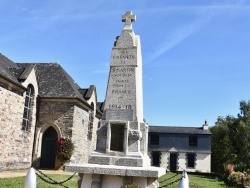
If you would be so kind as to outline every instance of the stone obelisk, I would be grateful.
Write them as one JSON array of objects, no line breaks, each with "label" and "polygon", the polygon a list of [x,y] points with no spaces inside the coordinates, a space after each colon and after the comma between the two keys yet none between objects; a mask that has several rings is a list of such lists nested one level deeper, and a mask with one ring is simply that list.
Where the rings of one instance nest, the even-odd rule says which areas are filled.
[{"label": "stone obelisk", "polygon": [[71,164],[66,167],[66,171],[74,171],[79,172],[80,180],[80,187],[103,188],[117,188],[127,184],[134,184],[140,187],[147,188],[156,188],[158,185],[157,178],[165,172],[165,169],[158,168],[150,166],[150,160],[148,156],[148,126],[143,120],[143,106],[142,83],[142,60],[140,40],[139,36],[134,34],[132,27],[132,23],[137,19],[130,10],[125,13],[122,17],[122,21],[126,23],[119,37],[116,37],[112,51],[110,65],[110,70],[104,107],[103,118],[100,120],[97,135],[96,149],[89,157],[88,164]]},{"label": "stone obelisk", "polygon": [[136,20],[136,18],[130,10],[121,18],[125,25],[120,36],[116,37],[111,55],[110,70],[104,107],[103,120],[100,121],[100,127],[97,133],[97,145],[96,152],[91,155],[89,162],[92,163],[123,166],[150,166],[150,161],[147,152],[147,148],[148,126],[143,121],[143,111],[142,88],[142,59],[140,41],[139,36],[134,34],[132,27],[132,22]]},{"label": "stone obelisk", "polygon": [[142,60],[140,38],[139,36],[134,34],[132,27],[132,23],[136,20],[135,14],[134,16],[131,11],[129,11],[122,17],[122,21],[125,22],[125,25],[120,36],[117,37],[112,50],[110,66],[110,72],[107,90],[104,111],[110,109],[117,110],[121,109],[125,109],[132,110],[133,117],[129,117],[134,121],[143,122],[143,106],[142,83]]}]

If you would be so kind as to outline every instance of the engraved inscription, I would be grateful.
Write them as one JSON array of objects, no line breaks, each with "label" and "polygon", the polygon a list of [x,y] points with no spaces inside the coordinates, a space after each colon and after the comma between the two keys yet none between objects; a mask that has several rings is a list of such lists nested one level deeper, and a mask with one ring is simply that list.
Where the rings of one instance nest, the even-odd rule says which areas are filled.
[{"label": "engraved inscription", "polygon": [[132,105],[128,105],[116,104],[110,104],[109,107],[109,109],[132,109]]},{"label": "engraved inscription", "polygon": [[112,94],[131,94],[131,90],[112,90]]},{"label": "engraved inscription", "polygon": [[125,64],[127,60],[136,60],[136,55],[131,54],[126,50],[120,51],[120,54],[116,55],[112,55],[112,59],[116,61],[120,61],[122,63],[120,64]]},{"label": "engraved inscription", "polygon": [[116,165],[129,166],[138,166],[138,164],[136,159],[119,159],[116,163]]},{"label": "engraved inscription", "polygon": [[126,88],[131,87],[130,82],[129,84],[129,80],[115,80],[117,81],[113,84],[111,85],[115,88],[124,88],[122,87]]},{"label": "engraved inscription", "polygon": [[114,59],[122,59],[120,60],[129,59],[136,59],[135,55],[119,55],[111,57]]},{"label": "engraved inscription", "polygon": [[99,164],[108,165],[109,163],[109,158],[107,157],[92,157],[89,159],[89,163],[95,164]]},{"label": "engraved inscription", "polygon": [[115,67],[112,69],[113,74],[111,75],[114,77],[129,77],[133,75],[135,69],[134,68],[134,67],[125,68]]},{"label": "engraved inscription", "polygon": [[133,73],[134,71],[134,67],[124,68],[120,68],[114,67],[113,70],[113,72],[118,73]]},{"label": "engraved inscription", "polygon": [[[109,91],[113,98],[112,102],[106,105],[108,106],[105,106],[109,109],[132,109],[133,107],[132,102],[130,99],[132,95],[133,97],[133,86],[134,84],[130,81],[134,80],[135,71],[135,67],[123,67],[119,66],[121,67],[112,67],[110,76],[114,79],[110,82],[110,89]],[[122,51],[121,53],[126,55],[127,51]]]}]

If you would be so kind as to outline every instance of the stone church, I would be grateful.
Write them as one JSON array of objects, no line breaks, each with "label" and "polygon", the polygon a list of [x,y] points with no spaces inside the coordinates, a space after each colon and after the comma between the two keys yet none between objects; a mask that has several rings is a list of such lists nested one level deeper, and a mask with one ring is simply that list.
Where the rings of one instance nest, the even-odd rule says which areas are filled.
[{"label": "stone church", "polygon": [[96,139],[95,134],[98,122],[102,115],[102,103],[97,102],[96,86],[92,85],[87,88],[80,88],[77,84],[58,63],[15,63],[0,53],[0,125],[1,129],[0,134],[0,171],[5,170],[27,168],[32,164],[41,168],[52,168],[56,167],[55,147],[57,139],[62,137],[67,138],[71,138],[75,148],[72,158],[72,162],[84,162],[87,158],[87,154],[95,148]]}]

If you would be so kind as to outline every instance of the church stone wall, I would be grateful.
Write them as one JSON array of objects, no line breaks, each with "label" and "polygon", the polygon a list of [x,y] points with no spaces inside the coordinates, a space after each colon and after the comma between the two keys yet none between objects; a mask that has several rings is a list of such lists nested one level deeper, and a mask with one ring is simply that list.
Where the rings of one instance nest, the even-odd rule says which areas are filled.
[{"label": "church stone wall", "polygon": [[69,102],[48,101],[46,102],[42,102],[40,103],[39,114],[39,120],[38,129],[41,129],[45,131],[45,130],[53,124],[57,126],[59,129],[62,137],[71,137],[72,133],[71,129],[72,127],[74,108],[74,104]]},{"label": "church stone wall", "polygon": [[24,97],[10,91],[1,87],[0,88],[0,125],[1,129],[0,134],[0,171],[4,170],[26,168],[31,164],[29,162],[31,161],[29,153],[28,154],[27,149],[32,142],[30,142],[31,136],[32,136],[30,132],[25,132],[21,130],[22,124],[22,119],[24,107]]},{"label": "church stone wall", "polygon": [[94,130],[96,130],[98,120],[94,119],[93,121],[92,140],[88,140],[88,131],[89,115],[90,115],[89,111],[78,106],[74,103],[69,101],[56,101],[50,100],[52,101],[43,101],[40,103],[39,114],[39,120],[37,132],[37,142],[35,152],[35,159],[39,159],[41,152],[41,148],[42,136],[48,127],[52,126],[56,129],[58,133],[58,137],[70,137],[75,147],[74,153],[71,160],[72,163],[81,162],[86,162],[89,154],[95,147],[95,142],[92,141],[97,139],[96,138]]},{"label": "church stone wall", "polygon": [[41,152],[42,144],[43,133],[51,126],[57,131],[58,137],[71,137],[72,133],[72,124],[73,118],[74,104],[69,102],[49,100],[50,101],[40,101],[39,105],[38,116],[38,122],[36,130],[35,141],[35,145],[33,157],[33,161],[34,165],[38,167],[40,163]]},{"label": "church stone wall", "polygon": [[76,106],[75,105],[74,110],[73,126],[72,131],[72,140],[74,144],[75,148],[74,153],[71,159],[72,164],[73,163],[77,163],[86,162],[87,160],[88,155],[90,151],[91,141],[89,141],[88,136],[88,129],[89,117],[89,113],[82,109]]},{"label": "church stone wall", "polygon": [[36,98],[38,89],[36,79],[35,72],[36,71],[32,70],[26,80],[22,83],[26,88],[28,85],[32,85],[34,92],[32,98],[30,114],[29,129],[28,131],[22,131],[22,124],[24,109],[24,105],[25,97],[26,93],[24,91],[23,96],[1,87],[0,88],[0,125],[1,129],[0,134],[0,170],[22,169],[30,167],[32,159],[32,151],[34,138],[34,134],[36,119]]},{"label": "church stone wall", "polygon": [[[74,144],[75,148],[74,153],[71,159],[71,163],[87,163],[90,153],[95,149],[96,143],[96,132],[98,121],[97,117],[92,119],[90,117],[90,113],[87,111],[75,106],[74,109],[73,127],[72,130],[72,140]],[[89,124],[91,120],[92,122],[92,127],[93,128],[89,129]],[[91,134],[91,137],[88,135]]]}]

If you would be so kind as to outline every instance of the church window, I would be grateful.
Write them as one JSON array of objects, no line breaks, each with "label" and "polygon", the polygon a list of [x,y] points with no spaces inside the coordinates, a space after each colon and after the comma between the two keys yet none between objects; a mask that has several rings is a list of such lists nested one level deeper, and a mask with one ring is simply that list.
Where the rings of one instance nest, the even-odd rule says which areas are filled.
[{"label": "church window", "polygon": [[150,136],[150,144],[153,145],[159,145],[159,134],[156,133],[152,133]]},{"label": "church window", "polygon": [[197,135],[189,135],[189,146],[193,147],[197,147],[198,143],[197,139]]},{"label": "church window", "polygon": [[93,128],[94,114],[92,110],[90,110],[89,113],[89,117],[88,128],[88,132],[87,137],[88,135],[88,140],[92,140],[92,132]]},{"label": "church window", "polygon": [[192,168],[196,167],[195,166],[195,153],[188,153],[187,156],[187,167]]},{"label": "church window", "polygon": [[27,89],[25,97],[24,109],[23,118],[22,126],[22,130],[27,131],[29,130],[30,117],[32,105],[32,99],[33,91],[31,86],[28,86]]}]

